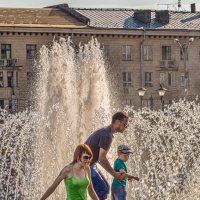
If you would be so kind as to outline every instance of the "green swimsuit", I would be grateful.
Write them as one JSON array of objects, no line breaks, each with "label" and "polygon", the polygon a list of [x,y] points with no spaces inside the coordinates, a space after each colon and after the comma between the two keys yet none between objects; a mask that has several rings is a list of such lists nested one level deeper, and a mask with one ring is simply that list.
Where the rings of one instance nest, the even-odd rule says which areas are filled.
[{"label": "green swimsuit", "polygon": [[64,181],[67,193],[67,200],[87,200],[87,189],[89,185],[89,178],[87,173],[86,172],[85,178],[77,178],[73,176],[72,177],[68,179],[64,179]]}]

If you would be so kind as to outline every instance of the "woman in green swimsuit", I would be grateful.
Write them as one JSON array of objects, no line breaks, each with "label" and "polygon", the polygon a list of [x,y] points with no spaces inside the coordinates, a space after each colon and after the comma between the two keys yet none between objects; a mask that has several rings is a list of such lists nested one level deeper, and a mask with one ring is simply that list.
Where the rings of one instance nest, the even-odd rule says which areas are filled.
[{"label": "woman in green swimsuit", "polygon": [[80,144],[82,145],[78,145],[74,153],[73,161],[68,165],[63,168],[58,176],[53,183],[47,190],[41,198],[40,200],[44,200],[51,195],[60,183],[63,179],[64,181],[67,193],[67,200],[87,200],[87,189],[90,196],[93,200],[99,200],[93,188],[91,178],[89,165],[92,160],[93,156],[92,152],[89,146],[85,144]]}]

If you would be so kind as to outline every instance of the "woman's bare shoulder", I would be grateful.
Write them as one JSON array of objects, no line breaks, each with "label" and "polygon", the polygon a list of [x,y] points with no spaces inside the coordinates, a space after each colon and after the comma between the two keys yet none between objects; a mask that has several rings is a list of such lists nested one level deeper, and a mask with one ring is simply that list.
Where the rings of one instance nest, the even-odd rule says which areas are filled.
[{"label": "woman's bare shoulder", "polygon": [[65,176],[65,177],[69,177],[72,171],[72,165],[68,164],[70,165],[65,166],[61,171],[61,174]]},{"label": "woman's bare shoulder", "polygon": [[73,166],[74,165],[68,164],[70,165],[67,165],[62,169],[66,171],[71,171]]}]

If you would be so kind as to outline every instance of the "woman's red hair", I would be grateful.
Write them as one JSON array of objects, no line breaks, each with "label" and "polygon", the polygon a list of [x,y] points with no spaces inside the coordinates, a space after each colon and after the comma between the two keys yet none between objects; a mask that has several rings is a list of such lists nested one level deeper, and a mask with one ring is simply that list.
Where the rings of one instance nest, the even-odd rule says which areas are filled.
[{"label": "woman's red hair", "polygon": [[83,153],[86,153],[91,156],[90,161],[89,159],[87,164],[90,165],[91,162],[93,158],[93,154],[90,148],[87,144],[81,144],[77,146],[74,152],[73,161],[69,164],[74,164],[78,162],[79,160],[80,162],[81,156]]}]

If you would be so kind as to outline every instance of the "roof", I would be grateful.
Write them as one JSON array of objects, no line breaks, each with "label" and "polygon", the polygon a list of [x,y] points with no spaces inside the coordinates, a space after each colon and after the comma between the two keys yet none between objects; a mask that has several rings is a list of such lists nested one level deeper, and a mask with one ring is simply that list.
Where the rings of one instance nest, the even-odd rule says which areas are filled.
[{"label": "roof", "polygon": [[129,9],[112,9],[108,8],[104,9],[98,8],[94,9],[82,8],[72,8],[65,4],[60,4],[44,8],[0,8],[0,27],[10,27],[8,26],[17,27],[33,27],[37,28],[41,27],[48,28],[88,28],[88,23],[91,28],[115,29],[119,29],[138,30],[142,29],[151,30],[190,30],[200,31],[200,12],[193,13],[187,12],[177,12],[169,11],[169,23],[160,23],[156,18],[156,10],[150,10],[150,21],[145,23],[140,20],[134,16],[134,12],[135,13],[143,10]]},{"label": "roof", "polygon": [[4,8],[0,8],[0,26],[12,26],[33,27],[52,27],[59,28],[57,27],[64,28],[81,28],[86,27],[86,24],[76,19],[66,12],[62,11],[61,9],[55,8]]},{"label": "roof", "polygon": [[151,29],[160,30],[164,29],[177,30],[183,30],[187,29],[192,30],[200,30],[200,12],[193,13],[187,12],[177,12],[169,11],[169,23],[165,24],[160,23],[156,18],[155,15],[156,11],[151,11],[151,19],[150,23],[145,23],[139,20],[134,17],[134,12],[139,10],[131,9],[95,9],[79,8],[75,8],[76,11],[90,19],[90,26],[95,28],[118,29]]}]

